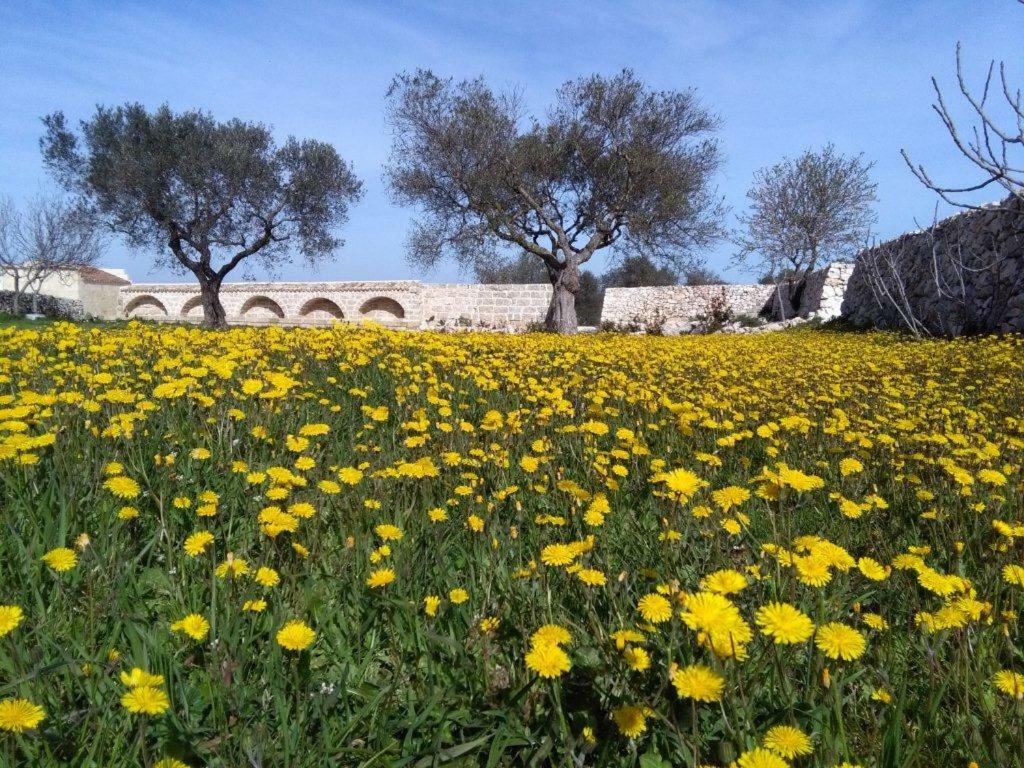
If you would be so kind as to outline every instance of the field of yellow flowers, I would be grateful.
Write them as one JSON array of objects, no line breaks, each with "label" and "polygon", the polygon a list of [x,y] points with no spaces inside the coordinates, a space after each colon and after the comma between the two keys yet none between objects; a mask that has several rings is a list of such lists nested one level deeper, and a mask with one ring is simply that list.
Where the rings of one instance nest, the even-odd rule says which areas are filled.
[{"label": "field of yellow flowers", "polygon": [[268,766],[735,766],[739,768],[1024,765],[1024,473],[1024,339],[913,341],[890,335],[817,331],[681,338],[407,333],[372,328],[207,330],[136,323],[103,329],[61,324],[0,330],[0,762],[6,766]]}]

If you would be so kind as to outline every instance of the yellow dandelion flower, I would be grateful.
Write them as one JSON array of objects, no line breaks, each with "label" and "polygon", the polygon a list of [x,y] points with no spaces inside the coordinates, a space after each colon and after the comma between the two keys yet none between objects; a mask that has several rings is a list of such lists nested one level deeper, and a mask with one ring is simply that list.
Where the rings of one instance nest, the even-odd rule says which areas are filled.
[{"label": "yellow dandelion flower", "polygon": [[696,664],[674,670],[671,676],[671,680],[677,694],[681,698],[687,698],[703,702],[713,702],[721,700],[725,682],[724,678],[707,666]]},{"label": "yellow dandelion flower", "polygon": [[0,729],[8,732],[19,733],[36,728],[46,715],[43,708],[25,699],[17,698],[0,699]]},{"label": "yellow dandelion flower", "polygon": [[779,725],[768,730],[762,740],[762,745],[783,758],[792,759],[811,754],[813,750],[811,739],[801,730],[793,726]]},{"label": "yellow dandelion flower", "polygon": [[133,714],[148,715],[160,715],[169,708],[170,703],[166,693],[160,689],[150,686],[140,685],[129,690],[122,696],[121,703],[124,708]]},{"label": "yellow dandelion flower", "polygon": [[57,572],[65,572],[70,570],[76,566],[77,562],[77,555],[73,549],[63,547],[53,549],[46,553],[41,559],[48,567]]},{"label": "yellow dandelion flower", "polygon": [[0,605],[0,637],[3,637],[12,632],[21,624],[24,618],[23,612],[20,606],[14,605]]},{"label": "yellow dandelion flower", "polygon": [[204,617],[198,614],[189,614],[189,615],[171,624],[170,628],[172,631],[184,633],[193,639],[199,641],[204,640],[208,634],[210,629],[210,624]]},{"label": "yellow dandelion flower", "polygon": [[292,651],[301,651],[307,649],[314,641],[316,637],[316,632],[304,622],[299,620],[290,620],[276,633],[276,643],[285,649]]},{"label": "yellow dandelion flower", "polygon": [[760,607],[755,614],[755,621],[761,629],[762,633],[772,638],[776,644],[794,644],[804,642],[810,638],[814,632],[814,624],[808,616],[790,604],[775,602]]}]

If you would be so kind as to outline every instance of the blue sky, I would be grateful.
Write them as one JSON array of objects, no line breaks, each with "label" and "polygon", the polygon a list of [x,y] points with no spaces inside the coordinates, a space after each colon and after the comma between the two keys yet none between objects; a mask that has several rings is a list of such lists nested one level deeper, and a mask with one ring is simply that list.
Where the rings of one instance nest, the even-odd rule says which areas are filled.
[{"label": "blue sky", "polygon": [[[936,198],[910,175],[898,152],[905,147],[938,178],[958,182],[975,178],[955,153],[931,108],[930,75],[952,89],[955,43],[961,40],[970,75],[980,79],[990,58],[1006,59],[1016,83],[1024,84],[1020,44],[1024,30],[1024,9],[1013,0],[663,0],[464,2],[119,2],[31,1],[0,3],[0,192],[21,201],[52,188],[39,156],[40,116],[60,108],[74,121],[90,115],[96,105],[139,101],[152,107],[167,101],[174,109],[202,108],[222,119],[233,117],[269,123],[281,139],[288,134],[331,141],[366,183],[366,193],[343,232],[347,245],[315,271],[297,264],[280,270],[282,279],[386,279],[416,276],[438,281],[460,278],[453,265],[424,274],[406,264],[403,245],[410,212],[392,205],[381,177],[390,142],[384,122],[383,96],[394,73],[423,66],[456,78],[483,75],[496,87],[522,86],[529,109],[541,114],[561,81],[596,72],[609,74],[628,66],[659,90],[694,86],[705,103],[721,116],[725,165],[716,185],[733,212],[741,211],[754,170],[830,140],[846,153],[862,152],[877,164],[879,235],[894,235],[932,217]],[[151,269],[148,257],[113,242],[103,262],[126,268],[137,282],[173,277]],[[707,263],[737,281],[748,276],[728,266],[731,248],[724,244],[707,252]]]}]

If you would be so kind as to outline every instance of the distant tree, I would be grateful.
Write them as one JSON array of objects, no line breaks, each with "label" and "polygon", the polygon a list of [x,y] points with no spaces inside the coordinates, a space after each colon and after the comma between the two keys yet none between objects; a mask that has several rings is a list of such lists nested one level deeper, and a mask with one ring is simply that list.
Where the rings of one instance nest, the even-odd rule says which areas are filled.
[{"label": "distant tree", "polygon": [[234,268],[255,258],[270,272],[289,258],[288,246],[294,244],[310,264],[326,256],[343,243],[332,231],[346,220],[349,205],[361,196],[361,183],[329,143],[289,138],[278,148],[267,126],[236,120],[217,122],[208,114],[192,111],[175,114],[165,105],[151,113],[138,103],[115,108],[99,107],[91,119],[80,124],[80,137],[70,129],[59,111],[42,119],[47,130],[40,143],[46,165],[66,188],[78,194],[91,211],[134,246],[152,250],[158,264],[192,273],[198,279],[206,325],[224,326],[227,318],[219,297],[220,285]]},{"label": "distant tree", "polygon": [[474,265],[475,275],[478,282],[486,284],[549,284],[548,272],[543,262],[525,252],[512,259],[503,261],[483,262]]},{"label": "distant tree", "polygon": [[554,289],[546,326],[565,334],[576,331],[575,298],[580,289],[580,267],[602,248],[620,256],[625,248],[680,267],[693,262],[693,252],[718,235],[721,210],[709,187],[722,159],[714,135],[718,122],[698,101],[693,92],[652,92],[628,70],[612,77],[592,76],[564,84],[545,121],[525,120],[519,95],[493,92],[481,79],[455,82],[422,70],[395,78],[388,93],[388,117],[394,136],[391,159],[386,172],[396,201],[421,209],[410,237],[410,261],[428,267],[450,255],[468,268],[501,260],[509,248],[527,253],[543,264]]},{"label": "distant tree", "polygon": [[13,309],[15,314],[20,314],[20,298],[27,293],[32,293],[32,313],[38,313],[40,292],[46,279],[64,272],[72,272],[96,264],[101,252],[102,240],[97,221],[81,206],[59,197],[40,197],[30,203],[24,214],[20,214],[10,199],[0,199],[0,272],[11,276],[13,291]]},{"label": "distant tree", "polygon": [[[624,258],[617,264],[611,267],[602,277],[602,283],[604,287],[633,287],[674,285],[678,283],[678,273],[670,267],[664,266],[659,266],[646,256],[640,255],[632,255]],[[687,268],[692,270],[698,267],[694,266]]]},{"label": "distant tree", "polygon": [[876,200],[876,185],[869,179],[873,163],[866,162],[861,155],[846,157],[829,144],[819,151],[807,151],[795,159],[788,158],[773,166],[757,171],[747,196],[751,204],[750,212],[739,219],[743,230],[736,238],[740,249],[736,257],[738,263],[778,279],[785,274],[798,281],[808,273],[839,258],[852,257],[862,246],[875,219],[871,206]]},{"label": "distant tree", "polygon": [[684,271],[682,276],[684,285],[692,286],[717,285],[725,284],[727,281],[719,274],[710,268],[697,266]]}]

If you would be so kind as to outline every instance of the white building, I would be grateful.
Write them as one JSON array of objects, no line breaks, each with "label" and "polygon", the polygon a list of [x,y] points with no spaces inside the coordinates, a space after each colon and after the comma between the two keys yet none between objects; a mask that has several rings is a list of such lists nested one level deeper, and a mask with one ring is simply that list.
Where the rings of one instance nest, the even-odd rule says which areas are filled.
[{"label": "white building", "polygon": [[[44,279],[38,292],[43,295],[80,302],[86,315],[102,319],[115,319],[120,317],[120,291],[122,287],[132,285],[125,270],[116,268],[85,267],[77,270],[66,270],[49,275]],[[14,275],[4,272],[0,277],[0,291],[14,291]],[[24,292],[24,309],[31,306],[31,292]],[[24,291],[24,280],[21,288]]]}]

